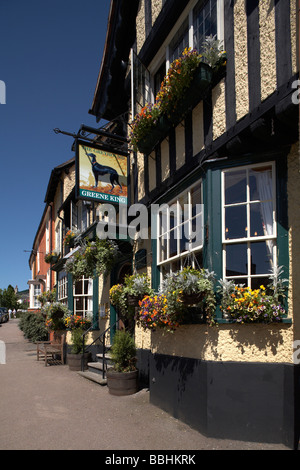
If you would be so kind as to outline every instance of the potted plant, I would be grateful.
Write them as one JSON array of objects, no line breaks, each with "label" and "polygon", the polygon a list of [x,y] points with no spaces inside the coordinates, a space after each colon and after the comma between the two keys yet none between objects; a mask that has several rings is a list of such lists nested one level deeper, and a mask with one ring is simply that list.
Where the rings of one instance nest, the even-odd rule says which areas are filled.
[{"label": "potted plant", "polygon": [[107,371],[107,384],[110,394],[120,396],[133,394],[138,391],[138,371],[136,367],[136,348],[134,340],[127,330],[117,330],[115,334],[111,350],[111,358],[114,364],[113,368]]},{"label": "potted plant", "polygon": [[65,325],[68,330],[71,331],[71,348],[67,355],[67,361],[70,370],[74,370],[78,371],[86,369],[89,357],[89,353],[85,352],[86,340],[86,332],[91,326],[91,320],[78,315],[70,315],[65,318]]},{"label": "potted plant", "polygon": [[56,340],[60,339],[61,335],[64,334],[66,327],[65,328],[64,316],[70,314],[69,310],[65,304],[58,302],[47,302],[42,308],[42,313],[46,319],[45,324],[49,332],[50,340]]},{"label": "potted plant", "polygon": [[69,230],[66,233],[65,238],[64,236],[63,242],[64,246],[68,246],[72,247],[74,246],[74,242],[76,237],[78,233],[77,231]]}]

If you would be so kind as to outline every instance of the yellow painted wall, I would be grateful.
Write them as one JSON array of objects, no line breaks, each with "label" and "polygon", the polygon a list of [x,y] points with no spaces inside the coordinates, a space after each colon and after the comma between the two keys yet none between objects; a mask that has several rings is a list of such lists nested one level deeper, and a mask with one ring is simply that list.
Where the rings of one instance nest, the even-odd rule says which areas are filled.
[{"label": "yellow painted wall", "polygon": [[[290,269],[289,315],[293,319],[293,324],[265,325],[221,325],[217,328],[203,325],[187,325],[181,327],[173,334],[159,332],[151,333],[136,327],[136,342],[138,348],[150,349],[154,353],[182,356],[206,360],[224,361],[292,363],[293,341],[300,340],[300,322],[299,318],[300,292],[296,281],[300,279],[300,224],[299,211],[300,169],[298,143],[291,150],[288,160],[288,198]],[[237,120],[242,119],[249,111],[247,32],[247,20],[244,0],[234,0],[234,52],[236,95],[236,110]],[[264,100],[274,92],[277,86],[274,0],[264,0],[259,2],[259,21],[260,33],[261,99]],[[223,80],[212,89],[213,139],[217,139],[226,132],[226,121],[225,80]],[[192,111],[193,127],[193,155],[199,153],[204,147],[203,114],[203,101]],[[286,0],[291,2],[291,36],[293,73],[297,71],[296,22],[296,1]],[[180,168],[184,161],[184,130],[179,125],[176,129],[176,169]],[[169,160],[169,145],[166,138],[161,144],[161,158],[162,180],[166,180],[170,175]],[[150,190],[155,188],[155,161],[149,159],[149,180]],[[138,24],[138,49],[142,46],[145,35],[142,25]],[[153,1],[155,5],[155,18],[159,11],[161,0]],[[144,14],[140,13],[139,19],[143,19]]]}]

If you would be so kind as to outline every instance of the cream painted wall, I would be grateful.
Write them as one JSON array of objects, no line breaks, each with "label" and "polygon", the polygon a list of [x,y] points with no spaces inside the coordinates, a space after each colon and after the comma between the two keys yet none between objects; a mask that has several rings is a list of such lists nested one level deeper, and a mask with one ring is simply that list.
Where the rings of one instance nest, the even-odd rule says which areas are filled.
[{"label": "cream painted wall", "polygon": [[[235,68],[236,98],[236,109],[237,121],[243,117],[248,113],[249,109],[248,86],[248,63],[247,40],[247,19],[245,9],[245,0],[236,0],[234,3],[234,52]],[[270,3],[265,1],[259,3]]]},{"label": "cream painted wall", "polygon": [[[159,331],[152,334],[136,327],[136,343],[138,348],[150,349],[154,353],[182,356],[206,360],[281,363],[292,363],[293,341],[300,338],[300,323],[299,316],[300,294],[296,281],[300,278],[300,223],[299,219],[300,182],[298,145],[294,145],[288,159],[288,207],[290,227],[289,236],[291,289],[289,295],[289,314],[293,319],[293,324],[265,325],[221,325],[217,328],[203,325],[188,325],[180,327],[173,335]],[[263,101],[275,91],[277,86],[274,0],[259,1],[260,48],[261,52],[261,97]],[[244,0],[234,0],[234,34],[236,97],[236,108],[237,120],[242,119],[249,111],[248,82],[247,23]],[[220,137],[226,130],[225,80],[222,80],[212,91],[213,115],[213,139]],[[203,102],[193,109],[193,155],[199,153],[204,147],[203,116]],[[293,73],[297,71],[296,22],[296,2],[291,0],[291,32]],[[169,143],[165,139],[161,145],[161,157],[162,181],[166,180],[170,174],[169,161]],[[184,154],[184,133],[179,126],[176,130],[176,167],[181,168]],[[137,31],[138,35],[138,51],[145,40],[144,23],[144,0],[142,2]],[[153,19],[158,15],[161,0],[153,0],[155,11]],[[149,162],[149,175],[155,174],[155,160]],[[154,188],[154,182],[149,177],[150,190]]]},{"label": "cream painted wall", "polygon": [[222,135],[226,130],[226,113],[225,90],[225,79],[224,79],[213,88],[212,93],[213,118],[213,138],[214,140]]},{"label": "cream painted wall", "polygon": [[276,55],[275,32],[275,17],[274,0],[267,1],[259,1],[259,15],[260,37],[260,49],[261,53],[260,57],[261,75],[261,97],[262,101],[275,91],[277,83],[276,72],[276,61],[275,59]]},{"label": "cream painted wall", "polygon": [[289,308],[293,316],[295,340],[300,340],[300,292],[299,288],[300,272],[300,212],[299,208],[300,194],[300,164],[299,145],[295,144],[292,148],[288,160],[288,180],[287,184],[288,192],[288,209],[289,231],[289,247],[290,263],[289,267],[290,277]]}]

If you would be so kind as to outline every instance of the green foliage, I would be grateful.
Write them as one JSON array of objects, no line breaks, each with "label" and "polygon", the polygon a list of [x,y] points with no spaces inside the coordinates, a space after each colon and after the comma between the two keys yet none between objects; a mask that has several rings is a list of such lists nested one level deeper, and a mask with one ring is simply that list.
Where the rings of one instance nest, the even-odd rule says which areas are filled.
[{"label": "green foliage", "polygon": [[67,272],[71,273],[74,279],[79,279],[83,276],[91,278],[97,277],[101,275],[107,275],[113,267],[117,259],[118,252],[118,248],[115,242],[107,239],[103,240],[97,237],[96,240],[91,242],[87,240],[85,240],[80,248],[75,252],[73,256],[68,259],[65,266]]},{"label": "green foliage", "polygon": [[184,301],[184,296],[194,294],[199,295],[199,300],[195,302],[201,310],[205,313],[208,324],[213,325],[215,324],[214,317],[216,306],[216,299],[214,291],[214,273],[204,269],[199,270],[187,267],[182,270],[175,272],[167,276],[162,283],[161,292],[166,296],[168,309],[168,314],[174,317],[175,315],[179,322],[183,320],[187,314],[188,305]]},{"label": "green foliage", "polygon": [[129,320],[133,319],[135,311],[134,312],[134,307],[129,306],[127,301],[128,295],[138,297],[139,297],[141,301],[144,296],[154,294],[150,286],[150,280],[147,275],[145,273],[141,274],[129,275],[125,277],[124,284],[119,284],[112,286],[109,293],[110,297],[110,301],[112,305],[116,306],[121,317]]},{"label": "green foliage", "polygon": [[6,288],[8,289],[0,290],[0,306],[9,309],[15,309],[17,310],[19,306],[18,303],[18,297],[16,293],[15,294],[15,289],[10,285]]},{"label": "green foliage", "polygon": [[74,354],[83,354],[84,350],[84,346],[86,345],[86,336],[83,336],[84,332],[85,331],[81,328],[76,328],[71,331],[72,340],[71,353]]},{"label": "green foliage", "polygon": [[111,350],[112,361],[114,362],[114,369],[119,372],[127,372],[136,370],[135,363],[136,365],[136,348],[134,340],[130,334],[125,330],[118,330],[115,335],[113,343]]},{"label": "green foliage", "polygon": [[222,57],[225,53],[223,50],[223,46],[222,41],[219,40],[214,36],[211,35],[206,37],[203,43],[202,48],[202,54],[203,58],[207,64],[208,63],[211,67],[216,67]]},{"label": "green foliage", "polygon": [[54,289],[50,291],[45,291],[37,297],[37,299],[41,304],[43,306],[47,303],[53,303],[56,299],[56,289]]},{"label": "green foliage", "polygon": [[45,325],[45,321],[43,315],[38,313],[29,312],[20,314],[19,327],[24,334],[25,338],[32,342],[41,341],[46,341],[48,338],[48,331]]},{"label": "green foliage", "polygon": [[42,311],[43,315],[47,318],[45,323],[47,328],[52,331],[63,330],[66,328],[64,318],[71,314],[68,308],[65,304],[58,302],[54,302],[43,306]]}]

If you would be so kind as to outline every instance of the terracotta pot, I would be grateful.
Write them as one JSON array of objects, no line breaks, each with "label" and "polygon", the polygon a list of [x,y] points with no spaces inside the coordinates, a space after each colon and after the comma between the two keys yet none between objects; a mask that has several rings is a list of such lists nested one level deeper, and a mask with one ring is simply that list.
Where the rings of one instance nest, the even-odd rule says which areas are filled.
[{"label": "terracotta pot", "polygon": [[66,331],[64,330],[55,330],[57,331],[51,330],[49,333],[49,340],[51,341],[60,342],[61,340],[61,336],[64,334],[66,334]]},{"label": "terracotta pot", "polygon": [[109,393],[116,396],[122,396],[134,394],[138,391],[138,370],[133,371],[129,372],[117,372],[113,370],[107,370],[107,385],[109,389]]}]

